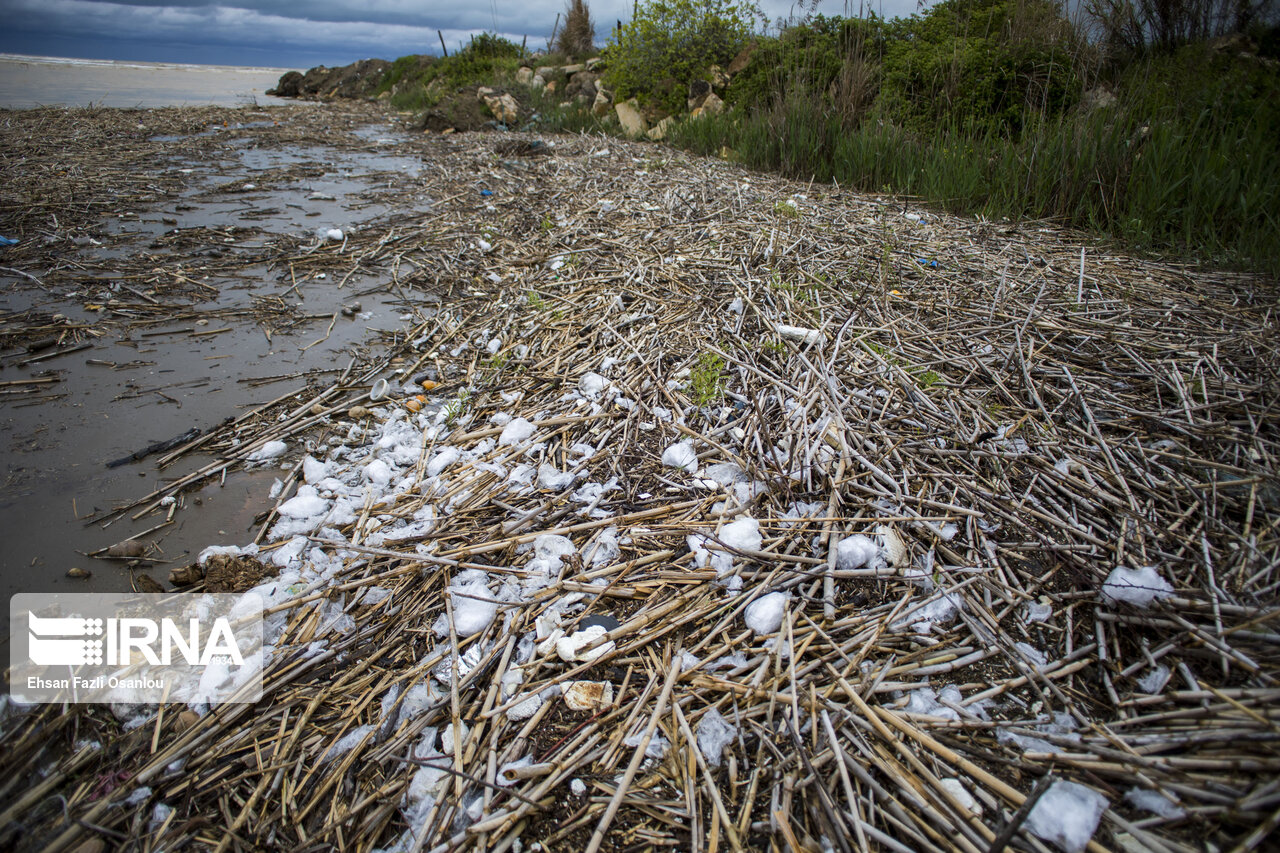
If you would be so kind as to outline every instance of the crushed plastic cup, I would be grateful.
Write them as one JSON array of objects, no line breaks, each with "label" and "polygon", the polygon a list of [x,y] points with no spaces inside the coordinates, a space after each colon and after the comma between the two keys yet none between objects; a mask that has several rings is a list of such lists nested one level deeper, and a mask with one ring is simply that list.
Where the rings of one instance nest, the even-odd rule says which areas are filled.
[{"label": "crushed plastic cup", "polygon": [[370,391],[370,401],[375,402],[383,400],[388,396],[390,387],[388,381],[384,379],[380,379],[375,381]]}]

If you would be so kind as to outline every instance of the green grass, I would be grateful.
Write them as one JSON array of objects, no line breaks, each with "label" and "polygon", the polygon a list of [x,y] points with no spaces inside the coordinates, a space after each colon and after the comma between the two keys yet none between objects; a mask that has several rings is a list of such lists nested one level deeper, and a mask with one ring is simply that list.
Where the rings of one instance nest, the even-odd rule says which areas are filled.
[{"label": "green grass", "polygon": [[725,361],[720,355],[713,353],[702,353],[690,373],[688,389],[692,402],[699,407],[705,407],[723,398],[724,391],[728,377],[725,371]]},{"label": "green grass", "polygon": [[864,121],[851,129],[818,98],[794,97],[775,110],[735,111],[678,125],[668,137],[673,144],[711,156],[727,145],[748,166],[801,179],[836,180],[842,187],[915,196],[952,213],[982,215],[990,219],[1043,219],[1117,238],[1131,247],[1188,260],[1198,260],[1280,274],[1280,134],[1280,74],[1265,83],[1246,73],[1239,89],[1224,92],[1207,70],[1191,81],[1179,81],[1178,59],[1160,58],[1132,76],[1154,78],[1144,86],[1130,85],[1129,96],[1114,106],[1029,122],[1016,137],[979,122],[938,126],[928,133],[911,133],[887,121]]}]

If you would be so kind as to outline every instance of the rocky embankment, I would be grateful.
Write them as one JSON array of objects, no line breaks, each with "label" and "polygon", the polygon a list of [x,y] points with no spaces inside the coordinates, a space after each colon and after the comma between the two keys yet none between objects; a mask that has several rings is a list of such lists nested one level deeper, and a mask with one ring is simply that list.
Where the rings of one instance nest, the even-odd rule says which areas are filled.
[{"label": "rocky embankment", "polygon": [[288,98],[303,98],[315,100],[323,100],[335,98],[360,99],[373,97],[384,76],[391,67],[391,63],[381,59],[365,59],[337,68],[318,66],[310,69],[304,74],[297,71],[290,71],[282,75],[276,87],[265,94]]},{"label": "rocky embankment", "polygon": [[[516,71],[514,80],[494,80],[491,86],[465,86],[452,89],[442,76],[422,85],[418,73],[403,74],[392,88],[379,92],[392,64],[384,60],[366,59],[340,68],[316,67],[304,73],[289,71],[268,94],[316,100],[391,98],[405,86],[425,85],[432,107],[422,115],[423,128],[436,132],[476,130],[490,125],[510,129],[520,128],[536,113],[531,95],[539,92],[543,100],[559,92],[559,107],[588,109],[599,119],[616,121],[623,134],[633,138],[663,139],[673,123],[723,111],[724,96],[733,76],[748,67],[755,49],[754,43],[743,50],[727,67],[712,66],[703,77],[688,84],[686,112],[676,115],[654,104],[642,105],[638,98],[619,100],[604,84],[605,60],[599,56],[566,65],[523,65]],[[434,56],[418,56],[420,71],[434,61]]]}]

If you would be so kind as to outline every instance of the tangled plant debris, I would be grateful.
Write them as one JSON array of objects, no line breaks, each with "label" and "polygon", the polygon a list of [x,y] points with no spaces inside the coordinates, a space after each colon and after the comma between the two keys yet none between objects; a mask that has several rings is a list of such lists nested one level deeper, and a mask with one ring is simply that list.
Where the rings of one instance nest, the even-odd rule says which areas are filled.
[{"label": "tangled plant debris", "polygon": [[[937,215],[911,223],[894,200],[807,186],[673,153],[661,174],[643,169],[643,147],[582,137],[545,140],[552,153],[523,161],[503,157],[492,136],[405,137],[396,150],[433,164],[407,192],[431,195],[430,211],[404,209],[306,251],[305,263],[341,256],[415,295],[437,294],[441,310],[397,336],[398,366],[343,375],[285,413],[242,423],[236,458],[285,440],[285,478],[258,542],[220,542],[279,571],[251,590],[268,608],[265,696],[256,706],[8,708],[3,719],[6,839],[12,844],[66,849],[102,832],[172,849],[343,846],[374,850],[708,848],[986,850],[1011,834],[1031,849],[1198,849],[1201,841],[1249,846],[1277,819],[1278,615],[1275,286],[1110,255],[1040,226],[995,226]],[[712,354],[719,398],[693,400],[689,378]],[[778,218],[775,205],[804,191],[804,216]],[[386,379],[384,398],[369,400],[372,380]],[[905,364],[935,372],[927,388]]]}]

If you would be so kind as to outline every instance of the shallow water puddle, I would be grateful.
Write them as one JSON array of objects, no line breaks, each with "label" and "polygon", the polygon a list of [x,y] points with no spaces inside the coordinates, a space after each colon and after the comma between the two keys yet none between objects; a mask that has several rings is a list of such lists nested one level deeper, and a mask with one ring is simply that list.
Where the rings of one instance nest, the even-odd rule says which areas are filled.
[{"label": "shallow water puddle", "polygon": [[[122,564],[83,556],[164,523],[165,512],[134,520],[128,513],[104,528],[85,519],[142,496],[213,460],[193,453],[161,471],[154,466],[161,453],[108,468],[107,464],[194,429],[206,430],[293,390],[306,391],[307,379],[332,379],[375,333],[399,330],[406,309],[384,280],[358,272],[340,255],[331,272],[307,276],[251,259],[270,256],[283,239],[318,247],[329,229],[349,230],[388,214],[390,205],[374,197],[379,189],[413,180],[423,167],[418,160],[316,146],[284,149],[249,146],[235,139],[226,159],[174,165],[193,172],[182,195],[103,217],[98,245],[84,241],[73,260],[84,272],[76,287],[43,291],[18,283],[0,297],[0,306],[10,319],[21,312],[88,326],[89,344],[80,350],[24,364],[42,353],[17,350],[0,353],[0,415],[7,457],[0,500],[0,581],[6,592],[128,589],[130,571]],[[253,519],[272,505],[267,495],[279,468],[233,472],[177,499],[170,524],[143,535],[156,561],[140,567],[167,585],[168,569],[188,562],[209,542],[251,538]],[[112,271],[113,262],[145,252],[159,282],[181,284],[173,293]],[[72,566],[91,571],[88,580],[66,577]],[[218,191],[234,181],[240,189]]]}]

